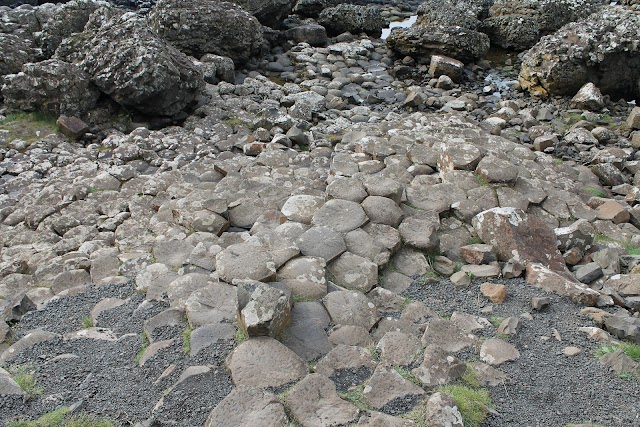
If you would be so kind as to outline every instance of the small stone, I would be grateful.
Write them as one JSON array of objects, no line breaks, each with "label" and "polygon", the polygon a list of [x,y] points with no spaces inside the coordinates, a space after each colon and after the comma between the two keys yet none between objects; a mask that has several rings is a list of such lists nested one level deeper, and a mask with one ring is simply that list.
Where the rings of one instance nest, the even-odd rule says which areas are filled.
[{"label": "small stone", "polygon": [[496,338],[492,338],[485,341],[482,345],[480,351],[480,356],[481,360],[493,366],[496,366],[509,361],[517,360],[520,356],[519,351],[512,345],[502,340]]},{"label": "small stone", "polygon": [[634,107],[630,113],[627,119],[627,124],[630,129],[640,129],[640,107]]},{"label": "small stone", "polygon": [[71,138],[77,139],[82,137],[89,130],[89,126],[83,121],[77,117],[61,115],[57,120],[56,123],[63,134]]},{"label": "small stone", "polygon": [[480,285],[480,290],[484,296],[494,303],[499,304],[503,303],[507,297],[506,289],[505,285],[499,284],[495,284],[486,282]]},{"label": "small stone", "polygon": [[428,398],[425,417],[425,425],[431,427],[464,427],[462,416],[452,397],[440,392],[436,392]]},{"label": "small stone", "polygon": [[237,285],[238,322],[240,327],[249,337],[262,336],[279,336],[288,325],[291,319],[291,310],[290,293],[262,283],[253,281],[244,281]]},{"label": "small stone", "polygon": [[598,88],[591,82],[584,84],[572,99],[570,104],[571,108],[575,108],[584,110],[597,111],[602,109],[604,105],[604,97]]},{"label": "small stone", "polygon": [[531,302],[531,307],[535,310],[541,310],[545,308],[550,305],[551,299],[548,297],[532,297]]},{"label": "small stone", "polygon": [[583,351],[579,348],[574,346],[568,346],[563,349],[563,354],[567,356],[575,356],[581,353]]},{"label": "small stone", "polygon": [[471,284],[471,279],[469,275],[462,271],[459,271],[450,276],[450,278],[451,282],[457,287],[465,287]]}]

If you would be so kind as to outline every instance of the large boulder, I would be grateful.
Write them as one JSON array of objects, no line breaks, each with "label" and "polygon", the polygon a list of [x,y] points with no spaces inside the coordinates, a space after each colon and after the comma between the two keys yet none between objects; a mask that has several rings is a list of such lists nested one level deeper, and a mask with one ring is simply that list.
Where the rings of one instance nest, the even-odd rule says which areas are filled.
[{"label": "large boulder", "polygon": [[108,7],[109,3],[104,1],[84,0],[73,0],[55,9],[48,20],[42,26],[42,30],[36,34],[36,41],[38,45],[42,50],[42,55],[47,59],[52,57],[62,40],[74,33],[82,32],[90,17],[93,12],[100,7]]},{"label": "large boulder", "polygon": [[334,2],[331,0],[298,0],[293,8],[293,12],[298,15],[305,17],[317,18],[322,11],[324,9],[328,7],[330,3]]},{"label": "large boulder", "polygon": [[480,26],[480,22],[477,17],[478,11],[472,3],[465,2],[454,0],[427,0],[420,5],[417,11],[418,18],[415,25],[420,25],[427,26],[432,25],[459,26],[463,28],[475,30]]},{"label": "large boulder", "polygon": [[465,62],[471,62],[483,57],[489,49],[489,38],[485,34],[475,31],[456,26],[431,25],[427,26],[416,25],[406,29],[393,29],[387,40],[387,45],[398,54],[411,56],[419,62],[428,64],[432,55],[436,54],[443,55]]},{"label": "large boulder", "polygon": [[143,18],[133,13],[120,14],[109,9],[101,8],[93,14],[84,31],[64,40],[56,52],[56,57],[74,64],[90,75],[92,80],[102,92],[106,93],[122,106],[134,108],[145,114],[170,116],[178,113],[194,101],[205,84],[201,74],[188,57],[155,35],[149,28]]},{"label": "large boulder", "polygon": [[245,10],[253,15],[264,25],[275,28],[291,13],[296,0],[230,0],[234,3],[240,6]]},{"label": "large boulder", "polygon": [[81,116],[92,109],[95,105],[100,95],[98,88],[91,81],[89,75],[74,65],[55,59],[41,62],[24,64],[20,73],[6,76],[2,91],[5,104],[10,110],[31,111],[39,111],[55,115]]},{"label": "large boulder", "polygon": [[370,35],[377,37],[381,35],[383,29],[387,24],[381,13],[381,9],[374,6],[362,6],[343,3],[336,6],[324,9],[318,18],[318,22],[326,28],[327,32],[331,37],[345,32],[358,33],[364,32]]},{"label": "large boulder", "polygon": [[574,95],[586,82],[593,82],[604,94],[631,98],[640,96],[640,46],[637,42],[640,38],[640,12],[612,6],[604,8],[583,20],[568,24],[552,35],[544,37],[524,55],[519,78],[521,87],[538,96],[559,95]]},{"label": "large boulder", "polygon": [[229,57],[237,64],[245,62],[259,53],[263,44],[263,27],[256,18],[236,4],[214,0],[159,0],[149,16],[149,25],[158,35],[186,54],[198,57],[208,53]]},{"label": "large boulder", "polygon": [[35,58],[35,54],[32,41],[16,35],[0,33],[0,76],[17,73],[21,70],[23,65],[29,62],[33,62]]},{"label": "large boulder", "polygon": [[582,19],[597,11],[604,4],[603,0],[505,0],[496,0],[490,9],[490,17],[483,22],[483,31],[489,35],[491,43],[506,48],[510,48],[523,50],[531,47],[544,35],[554,32],[567,23]]}]

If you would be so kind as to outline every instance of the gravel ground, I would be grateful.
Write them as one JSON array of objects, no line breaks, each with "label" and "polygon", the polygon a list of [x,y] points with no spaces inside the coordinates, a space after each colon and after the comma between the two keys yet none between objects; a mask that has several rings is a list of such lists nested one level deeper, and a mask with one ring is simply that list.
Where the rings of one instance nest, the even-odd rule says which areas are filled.
[{"label": "gravel ground", "polygon": [[[490,415],[483,426],[490,427],[562,427],[569,423],[593,422],[610,427],[624,426],[631,427],[640,426],[640,385],[637,381],[621,379],[616,373],[599,363],[594,354],[601,344],[591,340],[577,329],[583,326],[597,326],[592,320],[579,314],[580,307],[565,299],[530,286],[520,279],[493,281],[507,285],[508,298],[502,305],[494,305],[491,313],[482,313],[481,309],[486,308],[490,305],[479,292],[479,282],[475,282],[468,288],[457,289],[448,280],[426,285],[413,284],[403,295],[424,302],[441,315],[450,315],[454,310],[488,318],[492,316],[507,317],[530,313],[534,320],[521,319],[521,326],[517,335],[508,340],[519,349],[521,357],[516,361],[498,366],[510,379],[507,385],[489,388],[498,415]],[[538,313],[530,308],[530,299],[535,296],[551,296],[551,305]],[[564,356],[563,349],[568,346],[577,346],[583,351],[576,356]],[[561,341],[554,338],[554,330],[558,331]],[[468,354],[461,354],[462,358],[473,358]]]},{"label": "gravel ground", "polygon": [[[119,338],[115,341],[103,341],[88,339],[65,341],[61,338],[36,345],[18,356],[11,365],[28,365],[34,368],[38,384],[44,391],[43,396],[23,402],[22,398],[0,397],[0,427],[8,420],[24,417],[33,418],[62,406],[79,405],[81,410],[117,421],[121,425],[131,425],[135,422],[147,419],[158,402],[163,398],[163,405],[154,414],[154,419],[162,425],[201,426],[212,409],[231,391],[232,384],[223,362],[235,343],[221,342],[200,352],[196,357],[189,357],[183,350],[182,329],[173,330],[174,344],[160,352],[142,367],[138,366],[136,357],[145,343],[142,333],[143,321],[167,308],[167,304],[157,303],[145,310],[135,310],[144,299],[128,285],[122,286],[91,287],[86,294],[71,297],[52,302],[44,310],[32,312],[25,316],[16,329],[18,338],[37,327],[61,334],[81,329],[82,319],[86,318],[95,304],[103,298],[130,298],[126,304],[104,313],[98,319],[100,326],[111,328]],[[174,387],[180,376],[188,366],[209,366],[212,370],[195,381],[188,381]],[[173,328],[164,328],[163,335]],[[173,371],[169,374],[162,375],[168,369]]]}]

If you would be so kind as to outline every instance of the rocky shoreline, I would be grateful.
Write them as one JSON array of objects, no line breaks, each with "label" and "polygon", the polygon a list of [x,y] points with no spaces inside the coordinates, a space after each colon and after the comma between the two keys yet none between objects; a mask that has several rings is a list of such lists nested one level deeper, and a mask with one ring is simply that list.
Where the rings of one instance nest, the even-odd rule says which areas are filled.
[{"label": "rocky shoreline", "polygon": [[[162,0],[127,10],[102,1],[74,0],[55,5],[0,7],[0,73],[3,77],[0,131],[0,309],[0,427],[59,411],[108,418],[115,425],[158,426],[538,426],[630,426],[640,422],[638,402],[640,319],[640,111],[632,101],[638,97],[640,11],[633,0],[614,6],[591,0],[516,2],[456,1],[339,3],[320,0],[207,2]],[[380,39],[384,27],[411,17],[416,23]]]}]

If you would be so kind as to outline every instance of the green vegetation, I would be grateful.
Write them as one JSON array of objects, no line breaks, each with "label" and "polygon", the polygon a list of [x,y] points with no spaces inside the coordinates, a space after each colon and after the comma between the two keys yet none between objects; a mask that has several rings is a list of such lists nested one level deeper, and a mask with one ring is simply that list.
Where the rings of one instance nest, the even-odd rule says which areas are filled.
[{"label": "green vegetation", "polygon": [[182,335],[183,340],[182,345],[183,352],[186,354],[190,354],[191,348],[191,337],[192,329],[188,326],[183,330]]},{"label": "green vegetation", "polygon": [[640,255],[640,248],[626,242],[617,240],[609,237],[601,233],[596,233],[594,241],[600,243],[609,243],[614,244],[622,248],[626,248],[627,254],[632,255]]},{"label": "green vegetation", "polygon": [[486,177],[478,173],[475,173],[475,178],[477,183],[481,186],[488,186],[489,184],[489,183]]},{"label": "green vegetation", "polygon": [[475,370],[473,368],[470,363],[467,363],[467,368],[465,372],[461,378],[462,382],[469,386],[469,387],[476,388],[480,388],[480,383]]},{"label": "green vegetation", "polygon": [[465,427],[480,427],[484,421],[489,411],[489,405],[491,405],[491,399],[487,389],[475,389],[461,385],[446,385],[436,390],[451,396],[455,402],[462,416]]},{"label": "green vegetation", "polygon": [[598,188],[587,186],[586,187],[585,185],[584,190],[598,197],[606,198],[610,197],[604,191]]},{"label": "green vegetation", "polygon": [[491,324],[495,327],[498,328],[506,318],[499,316],[495,315],[491,315],[488,319]]},{"label": "green vegetation", "polygon": [[380,359],[380,355],[377,348],[374,344],[372,344],[367,347],[371,355],[374,360],[378,360]]},{"label": "green vegetation", "polygon": [[408,370],[398,366],[394,367],[394,369],[397,373],[405,379],[421,387],[423,385],[422,384],[418,378],[417,378]]},{"label": "green vegetation", "polygon": [[248,339],[248,335],[243,331],[241,329],[237,329],[237,330],[234,337],[236,342],[239,344],[247,340]]},{"label": "green vegetation", "polygon": [[26,420],[12,421],[7,424],[7,427],[114,427],[116,426],[111,420],[96,417],[92,415],[84,414],[75,415],[71,417],[67,417],[70,410],[68,407],[62,407],[45,414],[36,420]]},{"label": "green vegetation", "polygon": [[608,346],[604,346],[600,348],[596,351],[596,357],[600,358],[601,357],[607,354],[612,353],[620,349],[630,358],[636,361],[640,361],[640,344],[637,344],[625,342],[620,342],[617,344],[613,344]]},{"label": "green vegetation", "polygon": [[348,391],[343,393],[339,393],[339,397],[351,403],[359,409],[365,411],[370,409],[364,398],[363,389],[364,391],[364,385],[360,385],[355,387]]},{"label": "green vegetation", "polygon": [[82,326],[85,330],[94,326],[94,324],[93,320],[91,316],[88,316],[82,320]]},{"label": "green vegetation", "polygon": [[414,407],[412,410],[400,416],[403,418],[414,422],[417,427],[430,427],[425,425],[426,410],[426,406],[427,400],[425,399]]},{"label": "green vegetation", "polygon": [[43,394],[43,389],[38,386],[35,376],[35,369],[30,365],[24,364],[26,365],[16,365],[8,369],[9,373],[15,381],[25,393],[27,399]]},{"label": "green vegetation", "polygon": [[39,140],[45,136],[59,131],[56,121],[56,117],[52,115],[38,112],[26,113],[19,113],[7,115],[5,119],[0,122],[0,130],[4,130],[8,131],[6,141],[9,142],[16,139],[20,139],[28,143],[32,143]]},{"label": "green vegetation", "polygon": [[145,334],[141,334],[141,338],[142,342],[141,348],[137,355],[136,354],[135,361],[139,363],[143,356],[150,343],[149,340]]}]

